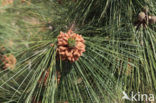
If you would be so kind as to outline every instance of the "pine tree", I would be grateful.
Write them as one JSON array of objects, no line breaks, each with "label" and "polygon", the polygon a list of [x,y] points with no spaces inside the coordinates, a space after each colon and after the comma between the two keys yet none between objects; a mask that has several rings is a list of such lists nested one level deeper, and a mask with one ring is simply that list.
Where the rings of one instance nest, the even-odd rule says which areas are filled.
[{"label": "pine tree", "polygon": [[0,0],[0,7],[0,68],[0,103],[126,103],[131,101],[121,99],[123,95],[122,92],[125,91],[128,95],[132,92],[139,92],[143,94],[156,94],[156,53],[155,49],[156,49],[155,29],[156,17],[155,0],[148,0],[150,1],[142,0],[141,1],[133,0],[69,0]]}]

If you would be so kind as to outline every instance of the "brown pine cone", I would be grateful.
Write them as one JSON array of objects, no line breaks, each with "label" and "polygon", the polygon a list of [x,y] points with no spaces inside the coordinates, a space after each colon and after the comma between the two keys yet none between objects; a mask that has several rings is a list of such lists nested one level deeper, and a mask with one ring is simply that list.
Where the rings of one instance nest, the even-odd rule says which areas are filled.
[{"label": "brown pine cone", "polygon": [[138,20],[141,21],[143,21],[144,20],[146,16],[144,12],[140,12],[138,16]]},{"label": "brown pine cone", "polygon": [[155,24],[156,22],[156,16],[149,16],[149,23],[151,24]]}]

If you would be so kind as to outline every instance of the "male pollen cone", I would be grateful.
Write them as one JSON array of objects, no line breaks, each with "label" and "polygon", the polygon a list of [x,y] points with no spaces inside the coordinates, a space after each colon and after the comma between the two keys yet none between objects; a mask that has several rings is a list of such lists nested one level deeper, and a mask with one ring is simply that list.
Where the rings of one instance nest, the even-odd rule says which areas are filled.
[{"label": "male pollen cone", "polygon": [[4,55],[5,56],[1,57],[2,62],[3,60],[4,66],[3,68],[6,69],[7,68],[14,69],[17,61],[16,60],[15,56],[13,55],[6,56]]},{"label": "male pollen cone", "polygon": [[3,0],[2,2],[2,6],[7,6],[5,5],[13,4],[14,0]]},{"label": "male pollen cone", "polygon": [[71,30],[70,30],[66,33],[60,32],[60,33],[57,38],[58,40],[58,49],[57,47],[58,54],[62,61],[63,60],[68,60],[72,62],[74,62],[78,60],[81,55],[82,57],[82,53],[85,52],[85,41],[81,35],[75,33]]}]

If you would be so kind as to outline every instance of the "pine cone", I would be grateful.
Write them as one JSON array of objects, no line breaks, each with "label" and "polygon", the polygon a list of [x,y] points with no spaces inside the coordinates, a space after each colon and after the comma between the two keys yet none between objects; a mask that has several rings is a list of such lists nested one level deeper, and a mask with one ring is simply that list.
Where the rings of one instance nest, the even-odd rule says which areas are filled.
[{"label": "pine cone", "polygon": [[2,2],[2,6],[6,6],[10,4],[13,4],[14,0],[3,0]]},{"label": "pine cone", "polygon": [[146,15],[145,14],[144,12],[140,12],[138,16],[138,20],[141,21],[143,21],[144,20]]},{"label": "pine cone", "polygon": [[62,61],[63,60],[68,60],[72,62],[76,61],[78,60],[81,55],[82,57],[82,53],[85,52],[85,46],[84,42],[85,42],[81,35],[75,33],[71,30],[69,30],[68,33],[66,33],[60,32],[60,35],[58,37],[58,49],[57,47],[58,54]]},{"label": "pine cone", "polygon": [[149,23],[151,24],[155,24],[156,22],[156,16],[149,16]]},{"label": "pine cone", "polygon": [[14,55],[9,55],[6,60],[8,62],[5,64],[6,68],[14,69],[14,68],[16,64],[16,57],[15,59]]},{"label": "pine cone", "polygon": [[2,55],[4,56],[0,56],[1,62],[2,60],[3,67],[1,68],[5,69],[10,68],[10,69],[14,69],[16,64],[16,57],[15,59],[14,55],[10,55],[8,56]]}]

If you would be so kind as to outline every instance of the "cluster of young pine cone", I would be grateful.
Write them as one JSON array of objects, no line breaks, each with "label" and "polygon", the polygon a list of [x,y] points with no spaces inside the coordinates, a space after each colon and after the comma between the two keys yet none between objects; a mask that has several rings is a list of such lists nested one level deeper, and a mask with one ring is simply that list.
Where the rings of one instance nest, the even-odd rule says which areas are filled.
[{"label": "cluster of young pine cone", "polygon": [[69,60],[71,62],[77,61],[78,60],[81,55],[82,57],[82,53],[85,52],[85,44],[84,44],[85,42],[82,36],[73,32],[74,31],[70,30],[66,33],[60,32],[60,33],[57,38],[58,40],[57,47],[58,45],[57,50],[58,54],[60,59],[63,60]]},{"label": "cluster of young pine cone", "polygon": [[6,68],[14,69],[16,64],[16,59],[14,55],[10,55],[8,56],[4,55],[0,55],[0,59],[1,63],[0,64],[3,69],[8,69]]},{"label": "cluster of young pine cone", "polygon": [[155,24],[156,22],[156,16],[147,14],[149,13],[149,9],[146,5],[141,12],[140,12],[138,16],[138,19],[141,23],[141,21],[146,20],[146,22],[148,22],[150,24]]}]

